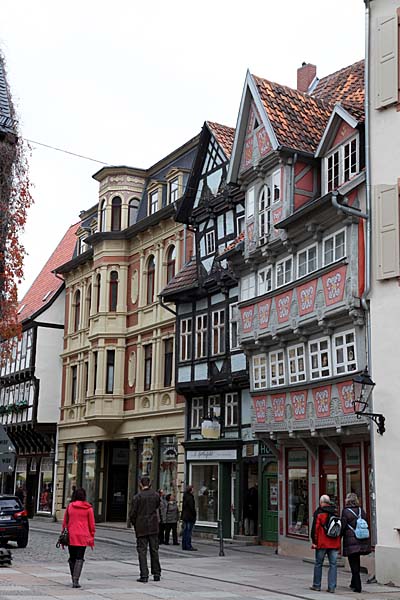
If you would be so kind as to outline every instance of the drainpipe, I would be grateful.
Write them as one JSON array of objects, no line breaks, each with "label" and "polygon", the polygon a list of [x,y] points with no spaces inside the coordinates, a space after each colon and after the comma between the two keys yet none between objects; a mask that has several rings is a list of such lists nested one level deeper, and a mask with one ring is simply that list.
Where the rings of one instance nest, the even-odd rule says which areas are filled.
[{"label": "drainpipe", "polygon": [[164,308],[175,316],[177,315],[177,313],[167,305],[163,302],[162,297],[161,295],[158,295],[158,298],[160,306]]},{"label": "drainpipe", "polygon": [[[350,206],[346,202],[346,204],[341,203],[338,199],[339,195],[339,192],[335,191],[331,193],[331,200],[333,207],[342,212],[348,215],[367,220],[367,223],[369,220],[368,211],[365,213],[358,209]],[[347,200],[346,196],[342,197]]]},{"label": "drainpipe", "polygon": [[183,258],[182,265],[185,265],[186,263],[187,242],[187,224],[185,223],[183,227]]}]

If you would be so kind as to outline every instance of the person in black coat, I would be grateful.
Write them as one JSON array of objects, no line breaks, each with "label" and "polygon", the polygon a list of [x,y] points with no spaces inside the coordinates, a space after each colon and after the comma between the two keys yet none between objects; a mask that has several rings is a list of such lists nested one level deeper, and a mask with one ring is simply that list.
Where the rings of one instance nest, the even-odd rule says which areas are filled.
[{"label": "person in black coat", "polygon": [[182,511],[181,517],[183,522],[182,545],[183,550],[193,551],[198,549],[193,548],[191,539],[194,526],[196,521],[197,515],[195,505],[195,499],[193,493],[193,485],[188,485],[185,492],[183,496]]},{"label": "person in black coat", "polygon": [[346,495],[345,507],[342,512],[341,518],[342,524],[343,548],[343,556],[347,556],[352,575],[350,587],[354,592],[361,593],[362,589],[360,574],[360,556],[370,554],[371,552],[371,542],[370,537],[365,539],[357,539],[353,530],[356,528],[359,512],[361,509],[361,517],[367,522],[367,516],[365,512],[360,506],[359,499],[355,493],[350,493]]}]

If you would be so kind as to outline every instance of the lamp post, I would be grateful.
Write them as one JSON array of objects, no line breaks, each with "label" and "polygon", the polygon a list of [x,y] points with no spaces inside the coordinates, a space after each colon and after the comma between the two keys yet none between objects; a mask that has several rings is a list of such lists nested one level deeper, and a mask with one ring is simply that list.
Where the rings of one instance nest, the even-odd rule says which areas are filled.
[{"label": "lamp post", "polygon": [[385,431],[385,417],[380,413],[376,413],[367,411],[369,404],[369,399],[375,386],[375,383],[370,376],[367,367],[365,367],[364,371],[353,378],[354,393],[354,397],[353,401],[354,411],[358,418],[367,417],[377,425],[377,431],[381,436]]}]

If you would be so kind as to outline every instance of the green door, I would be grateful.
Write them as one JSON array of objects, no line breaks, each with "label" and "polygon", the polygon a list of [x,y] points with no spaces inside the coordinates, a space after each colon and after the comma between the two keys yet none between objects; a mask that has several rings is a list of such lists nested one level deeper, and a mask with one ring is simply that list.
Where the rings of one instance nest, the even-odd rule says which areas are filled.
[{"label": "green door", "polygon": [[277,462],[270,462],[264,467],[263,476],[262,510],[262,540],[270,542],[278,542],[278,483]]}]

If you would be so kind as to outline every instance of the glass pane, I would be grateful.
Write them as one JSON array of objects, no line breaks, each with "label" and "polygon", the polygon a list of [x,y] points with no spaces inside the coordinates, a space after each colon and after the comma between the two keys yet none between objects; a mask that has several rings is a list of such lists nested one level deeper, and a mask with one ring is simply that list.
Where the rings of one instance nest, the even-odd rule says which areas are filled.
[{"label": "glass pane", "polygon": [[191,481],[194,488],[194,492],[197,508],[197,517],[198,521],[215,522],[218,520],[218,465],[197,465],[193,464],[191,471],[192,476]]},{"label": "glass pane", "polygon": [[83,445],[83,459],[82,482],[82,486],[86,491],[87,497],[87,501],[93,503],[95,499],[95,468],[96,448],[94,443],[88,443]]},{"label": "glass pane", "polygon": [[177,440],[175,436],[160,437],[159,480],[160,489],[163,489],[165,494],[173,493],[176,497],[177,493],[177,461],[178,453]]}]

